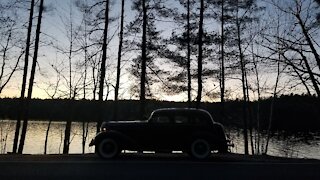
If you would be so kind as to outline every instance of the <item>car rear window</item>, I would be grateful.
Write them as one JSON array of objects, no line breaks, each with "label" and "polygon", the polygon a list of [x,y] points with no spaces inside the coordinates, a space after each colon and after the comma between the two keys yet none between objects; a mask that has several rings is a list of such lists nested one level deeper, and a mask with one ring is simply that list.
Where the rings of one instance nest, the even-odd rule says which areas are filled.
[{"label": "car rear window", "polygon": [[179,116],[175,116],[174,121],[175,123],[179,124],[183,123],[181,124],[189,124],[190,122],[190,118],[189,118],[185,116],[177,115]]}]

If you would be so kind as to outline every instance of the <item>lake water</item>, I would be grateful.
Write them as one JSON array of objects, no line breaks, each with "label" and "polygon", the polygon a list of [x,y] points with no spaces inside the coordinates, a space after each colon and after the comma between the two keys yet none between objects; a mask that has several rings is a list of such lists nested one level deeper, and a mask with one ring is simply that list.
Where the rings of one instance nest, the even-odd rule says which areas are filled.
[{"label": "lake water", "polygon": [[[319,133],[307,139],[300,136],[288,136],[284,138],[280,135],[274,136],[270,139],[268,153],[270,155],[285,157],[312,158],[320,159],[320,138]],[[49,123],[46,121],[29,121],[25,144],[23,154],[43,154],[45,141],[46,131]],[[48,139],[47,154],[58,154],[62,153],[65,126],[65,122],[52,122],[50,128]],[[0,120],[0,153],[5,154],[12,151],[12,147],[15,128],[15,121]],[[72,125],[70,141],[71,140],[69,153],[82,153],[82,123],[74,122]],[[242,132],[236,129],[230,128],[226,130],[235,146],[231,148],[231,152],[238,153],[244,153]],[[88,145],[90,141],[96,134],[96,123],[88,123],[88,135],[85,148],[85,153],[94,153],[94,147],[89,147]],[[264,136],[260,141],[262,145],[266,145]]]}]

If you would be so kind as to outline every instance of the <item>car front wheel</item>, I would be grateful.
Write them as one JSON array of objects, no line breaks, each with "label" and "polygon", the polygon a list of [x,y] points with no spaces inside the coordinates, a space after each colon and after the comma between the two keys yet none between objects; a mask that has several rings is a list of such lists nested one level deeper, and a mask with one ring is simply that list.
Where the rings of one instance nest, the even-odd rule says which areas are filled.
[{"label": "car front wheel", "polygon": [[211,149],[209,144],[207,140],[200,138],[198,139],[194,139],[196,140],[192,141],[191,146],[190,153],[194,158],[199,159],[204,159],[208,157],[211,153]]},{"label": "car front wheel", "polygon": [[98,155],[103,158],[106,159],[110,159],[116,157],[120,152],[120,148],[118,144],[114,139],[110,138],[106,138],[102,140],[101,141],[98,145],[97,150]]}]

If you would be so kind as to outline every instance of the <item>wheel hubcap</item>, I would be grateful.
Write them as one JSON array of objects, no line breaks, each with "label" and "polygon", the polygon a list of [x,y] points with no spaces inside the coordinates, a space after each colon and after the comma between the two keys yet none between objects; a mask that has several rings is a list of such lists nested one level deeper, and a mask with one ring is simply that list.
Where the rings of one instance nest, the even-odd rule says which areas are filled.
[{"label": "wheel hubcap", "polygon": [[102,141],[99,147],[99,154],[104,158],[112,158],[116,156],[118,152],[118,147],[116,143],[113,139],[106,139]]},{"label": "wheel hubcap", "polygon": [[202,159],[207,157],[210,153],[210,148],[208,142],[202,139],[199,139],[197,140],[192,143],[192,147],[191,151],[194,157],[199,158],[197,159]]}]

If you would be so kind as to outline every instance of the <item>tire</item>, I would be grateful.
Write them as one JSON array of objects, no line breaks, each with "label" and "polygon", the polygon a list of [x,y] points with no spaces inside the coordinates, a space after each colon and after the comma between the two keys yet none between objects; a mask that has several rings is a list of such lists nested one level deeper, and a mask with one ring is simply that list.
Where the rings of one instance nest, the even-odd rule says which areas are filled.
[{"label": "tire", "polygon": [[111,159],[117,157],[120,152],[121,151],[119,145],[114,139],[110,138],[106,138],[102,140],[101,140],[97,148],[97,152],[100,157],[104,159]]},{"label": "tire", "polygon": [[197,159],[206,159],[211,154],[211,150],[210,145],[207,140],[202,138],[199,138],[192,141],[190,148],[190,152],[191,156]]}]

